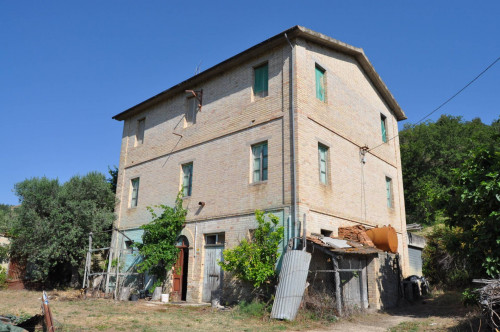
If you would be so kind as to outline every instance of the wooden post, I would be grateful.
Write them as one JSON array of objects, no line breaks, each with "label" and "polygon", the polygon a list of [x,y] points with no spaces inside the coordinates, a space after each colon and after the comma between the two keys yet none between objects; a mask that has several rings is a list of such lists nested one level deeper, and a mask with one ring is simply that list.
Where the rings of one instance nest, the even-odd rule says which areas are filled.
[{"label": "wooden post", "polygon": [[117,251],[118,251],[117,259],[116,261],[117,263],[115,268],[116,270],[115,290],[114,294],[115,296],[115,300],[119,299],[118,298],[119,276],[120,278],[120,262],[122,254],[124,241],[124,234],[122,234],[121,241],[120,245]]},{"label": "wooden post", "polygon": [[83,283],[82,288],[84,288],[84,289],[89,286],[88,278],[90,273],[91,259],[92,239],[92,232],[90,232],[89,235],[89,246],[88,251],[86,257],[85,269]]},{"label": "wooden post", "polygon": [[109,293],[109,285],[110,273],[113,256],[113,250],[111,246],[108,253],[108,263],[106,276],[105,291],[106,294]]},{"label": "wooden post", "polygon": [[340,287],[340,277],[338,269],[338,262],[337,258],[334,254],[332,257],[334,273],[335,275],[335,288],[336,300],[337,308],[339,316],[342,314],[342,301]]}]

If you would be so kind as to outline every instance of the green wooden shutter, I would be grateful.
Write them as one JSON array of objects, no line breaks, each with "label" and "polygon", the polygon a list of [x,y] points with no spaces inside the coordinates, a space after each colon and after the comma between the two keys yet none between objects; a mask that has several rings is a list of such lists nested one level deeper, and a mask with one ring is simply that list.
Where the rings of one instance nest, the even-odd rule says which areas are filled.
[{"label": "green wooden shutter", "polygon": [[252,146],[253,166],[253,182],[263,181],[267,180],[268,176],[268,161],[267,142],[256,145]]},{"label": "green wooden shutter", "polygon": [[382,115],[381,116],[381,126],[382,136],[383,142],[387,142],[386,122],[386,117]]},{"label": "green wooden shutter", "polygon": [[267,96],[268,90],[268,64],[266,63],[266,64],[261,66],[254,69],[254,95],[260,96],[263,97]]},{"label": "green wooden shutter", "polygon": [[325,71],[317,67],[315,67],[316,85],[316,98],[324,102],[325,100],[325,92],[324,75]]},{"label": "green wooden shutter", "polygon": [[262,144],[262,181],[266,181],[268,177],[268,154],[267,149],[268,151],[267,143],[263,143],[265,144]]}]

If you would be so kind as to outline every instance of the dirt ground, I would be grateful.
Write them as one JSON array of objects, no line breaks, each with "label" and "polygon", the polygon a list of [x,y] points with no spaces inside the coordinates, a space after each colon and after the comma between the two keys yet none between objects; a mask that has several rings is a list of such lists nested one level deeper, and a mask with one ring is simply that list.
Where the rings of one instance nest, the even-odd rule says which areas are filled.
[{"label": "dirt ground", "polygon": [[[236,309],[217,311],[209,307],[194,307],[167,305],[162,304],[154,305],[145,301],[131,302],[117,302],[106,299],[81,299],[77,291],[49,291],[51,309],[61,331],[204,331],[208,330],[243,331],[340,331],[348,332],[371,331],[409,332],[428,331],[478,331],[480,323],[475,309],[464,307],[459,303],[459,293],[442,293],[413,304],[404,304],[395,309],[384,312],[368,312],[341,319],[335,323],[319,320],[307,312],[300,312],[296,321],[292,322],[275,321],[261,315],[252,316]],[[28,316],[40,313],[41,292],[1,290],[0,295],[0,315],[11,314],[18,316]],[[483,324],[481,330],[486,331]]]},{"label": "dirt ground", "polygon": [[398,307],[384,312],[370,313],[354,316],[348,319],[344,319],[335,324],[323,329],[319,329],[316,331],[331,331],[354,332],[364,331],[417,332],[438,331],[471,332],[490,331],[480,319],[478,308],[466,308],[460,302],[460,294],[456,292],[449,292],[445,293],[438,293],[429,298],[413,303],[403,303]]}]

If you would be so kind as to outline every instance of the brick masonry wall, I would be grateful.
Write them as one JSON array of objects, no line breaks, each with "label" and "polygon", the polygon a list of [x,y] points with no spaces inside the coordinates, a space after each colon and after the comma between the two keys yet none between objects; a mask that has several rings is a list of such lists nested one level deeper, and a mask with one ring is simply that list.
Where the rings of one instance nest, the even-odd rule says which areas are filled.
[{"label": "brick masonry wall", "polygon": [[[299,203],[302,211],[308,213],[308,231],[319,233],[320,229],[330,229],[336,234],[336,227],[353,225],[359,222],[369,227],[391,225],[397,230],[399,241],[399,251],[402,257],[404,272],[408,267],[408,260],[406,242],[406,227],[399,143],[398,138],[383,143],[381,131],[381,113],[386,117],[387,135],[390,139],[398,133],[397,120],[360,66],[354,58],[300,39],[296,48],[297,74],[297,97],[298,183]],[[315,83],[315,65],[325,69],[326,85],[326,103],[316,98]],[[327,184],[321,184],[319,176],[318,143],[328,146],[327,175]],[[387,207],[386,184],[386,177],[392,178],[392,208]],[[375,150],[366,153],[366,163],[361,162],[360,148],[366,145],[371,148],[378,146]]]},{"label": "brick masonry wall", "polygon": [[[185,94],[163,102],[148,110],[125,121],[123,134],[117,194],[119,201],[117,209],[119,215],[117,226],[127,228],[147,222],[148,214],[144,207],[159,204],[172,204],[181,185],[181,164],[193,161],[193,192],[191,197],[185,201],[189,211],[188,220],[197,220],[246,213],[257,208],[268,209],[290,204],[290,144],[286,134],[288,130],[288,49],[272,49],[254,61],[246,63],[230,72],[209,81],[204,85],[193,89],[203,88],[203,106],[194,125],[184,128],[184,113],[187,108],[187,99]],[[263,141],[268,141],[269,168],[268,181],[260,184],[251,184],[251,145]],[[269,95],[261,99],[255,99],[252,92],[253,78],[253,67],[266,61],[269,65]],[[140,177],[139,202],[137,208],[130,209],[131,179]],[[137,120],[144,118],[146,122],[144,144],[136,146]],[[206,201],[206,206],[198,211],[198,201]]]},{"label": "brick masonry wall", "polygon": [[[195,124],[186,127],[184,116],[188,106],[187,95],[182,94],[160,102],[146,110],[124,121],[117,193],[118,200],[116,208],[118,218],[114,225],[123,229],[135,228],[151,220],[145,207],[160,204],[172,205],[181,184],[181,164],[193,162],[193,195],[183,201],[188,210],[186,233],[199,244],[207,232],[226,231],[227,248],[233,246],[245,231],[252,227],[254,209],[286,209],[291,203],[289,92],[290,50],[288,44],[266,51],[260,56],[207,81],[201,86],[192,86],[193,90],[203,89],[203,105]],[[387,117],[388,137],[397,134],[397,122],[394,116],[354,59],[299,39],[295,48],[295,62],[296,144],[299,214],[308,213],[308,232],[318,232],[322,229],[331,229],[336,234],[338,227],[362,223],[370,226],[391,224],[398,232],[403,263],[407,264],[403,192],[399,151],[399,142],[397,138],[369,153],[364,167],[360,162],[359,147],[367,144],[370,148],[381,143],[380,113]],[[251,144],[268,141],[269,177],[265,183],[251,184]],[[201,246],[190,250],[188,299],[197,301],[201,299],[204,250]],[[269,66],[269,95],[260,99],[253,97],[253,68],[267,61]],[[319,184],[317,142],[329,146],[328,185]],[[326,70],[327,103],[315,99],[314,67],[316,62]],[[130,208],[131,179],[140,177],[139,199],[137,208]],[[394,208],[387,208],[385,196],[385,175],[393,178]],[[136,143],[138,120],[145,118],[144,144]],[[201,208],[197,203],[202,201],[207,204]]]}]

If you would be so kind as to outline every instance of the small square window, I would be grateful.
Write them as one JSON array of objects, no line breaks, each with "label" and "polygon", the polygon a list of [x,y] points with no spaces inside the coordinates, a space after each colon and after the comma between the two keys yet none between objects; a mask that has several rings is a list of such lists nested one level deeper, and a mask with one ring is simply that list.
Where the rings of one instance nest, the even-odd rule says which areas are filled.
[{"label": "small square window", "polygon": [[191,196],[192,191],[192,187],[193,167],[193,163],[191,162],[192,163],[183,164],[182,167],[183,178],[182,183],[183,196],[186,197]]},{"label": "small square window", "polygon": [[223,245],[225,241],[225,233],[218,233],[214,234],[209,234],[205,235],[205,244],[208,245]]},{"label": "small square window", "polygon": [[268,147],[267,142],[263,142],[265,143],[260,143],[252,146],[253,170],[252,174],[254,175],[252,179],[255,184],[255,182],[266,181],[268,178]]},{"label": "small square window", "polygon": [[254,68],[254,81],[253,92],[255,97],[266,97],[268,94],[268,63],[266,63],[262,65]]},{"label": "small square window", "polygon": [[138,203],[139,189],[139,178],[135,178],[131,180],[131,187],[132,191],[131,192],[131,196],[130,207],[136,207]]},{"label": "small square window", "polygon": [[139,145],[143,144],[144,140],[145,122],[145,118],[138,120],[137,124],[136,141],[136,146]]},{"label": "small square window", "polygon": [[326,237],[331,237],[331,236],[333,233],[333,231],[324,229],[321,229],[321,235],[322,235]]},{"label": "small square window", "polygon": [[189,97],[187,100],[187,108],[185,118],[185,127],[192,125],[196,123],[196,118],[199,107],[199,103],[196,97]]},{"label": "small square window", "polygon": [[387,203],[387,207],[392,208],[393,208],[393,194],[392,183],[392,179],[388,177],[386,177],[386,189]]},{"label": "small square window", "polygon": [[383,142],[386,143],[388,141],[387,134],[386,126],[387,124],[386,118],[382,113],[381,115],[381,133]]},{"label": "small square window", "polygon": [[316,98],[324,102],[326,101],[326,97],[325,92],[326,92],[325,88],[326,84],[325,79],[325,70],[320,67],[317,64],[315,67],[316,93]]},{"label": "small square window", "polygon": [[326,184],[328,180],[327,176],[328,153],[328,149],[329,148],[324,145],[320,144],[318,144],[318,148],[319,166],[319,178],[321,183]]}]

